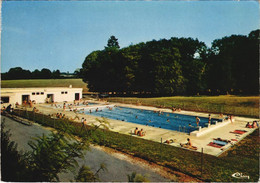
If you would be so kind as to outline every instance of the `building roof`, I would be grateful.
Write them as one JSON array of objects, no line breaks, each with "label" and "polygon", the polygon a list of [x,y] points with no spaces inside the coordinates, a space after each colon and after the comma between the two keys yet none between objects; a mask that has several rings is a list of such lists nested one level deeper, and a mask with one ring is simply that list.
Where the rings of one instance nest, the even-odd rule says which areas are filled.
[{"label": "building roof", "polygon": [[33,92],[37,91],[46,92],[61,91],[65,90],[76,91],[80,91],[78,90],[82,91],[83,90],[82,88],[78,88],[64,87],[38,87],[40,88],[36,87],[31,87],[33,88],[1,88],[1,94],[4,93],[26,92]]}]

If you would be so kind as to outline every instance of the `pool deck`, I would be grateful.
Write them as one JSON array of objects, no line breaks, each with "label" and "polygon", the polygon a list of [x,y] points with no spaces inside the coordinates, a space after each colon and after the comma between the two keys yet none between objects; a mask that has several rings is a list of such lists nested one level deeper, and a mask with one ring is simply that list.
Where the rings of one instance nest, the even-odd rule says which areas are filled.
[{"label": "pool deck", "polygon": [[[142,129],[147,132],[145,136],[141,137],[134,135],[132,135],[136,137],[154,141],[159,142],[171,139],[175,141],[169,145],[180,147],[180,143],[187,143],[187,138],[191,138],[192,145],[198,147],[197,151],[200,152],[202,148],[204,153],[216,156],[218,156],[230,148],[233,144],[237,143],[245,137],[254,131],[256,129],[250,128],[245,128],[246,123],[249,122],[251,123],[255,120],[260,120],[258,119],[248,118],[233,116],[234,122],[224,122],[227,124],[217,127],[219,128],[214,128],[214,125],[210,125],[212,129],[208,132],[197,136],[193,135],[186,134],[181,132],[164,129],[148,126],[122,121],[110,119],[107,120],[110,124],[109,129],[112,131],[118,132],[124,134],[131,135],[135,128]],[[60,113],[64,114],[68,117],[74,118],[77,115],[80,119],[85,116],[88,124],[98,124],[95,118],[101,118],[95,116],[83,114],[75,114],[74,112],[66,110],[64,112],[62,108],[49,108],[50,104],[36,104],[36,106],[40,111],[45,114],[53,114]],[[169,109],[165,109],[153,107],[145,106],[139,106],[127,104],[109,103],[109,105],[115,105],[125,107],[135,108],[140,109],[153,110],[165,112],[173,112]],[[232,141],[223,147],[219,148],[208,146],[209,142],[213,142],[213,138],[220,138],[228,140],[234,139],[237,141]],[[208,113],[201,113],[189,111],[182,111],[174,113],[203,117],[208,117]],[[235,130],[246,130],[247,132],[241,135],[230,133]],[[93,105],[88,106],[93,109],[98,108],[104,107],[104,102],[100,102],[99,101],[100,105]],[[211,118],[219,118],[219,115],[215,114],[211,114]],[[76,123],[81,121],[76,119]]]}]

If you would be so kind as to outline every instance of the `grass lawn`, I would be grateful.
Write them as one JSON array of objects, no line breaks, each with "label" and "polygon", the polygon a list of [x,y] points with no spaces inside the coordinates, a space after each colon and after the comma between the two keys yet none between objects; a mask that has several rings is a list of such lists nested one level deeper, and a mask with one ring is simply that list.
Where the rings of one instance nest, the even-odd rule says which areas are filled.
[{"label": "grass lawn", "polygon": [[72,85],[73,88],[83,88],[83,92],[87,92],[88,90],[87,88],[87,84],[82,81],[82,79],[29,79],[27,80],[2,80],[1,83],[1,87],[4,88],[16,88],[35,87],[69,87],[69,85]]},{"label": "grass lawn", "polygon": [[128,98],[120,97],[109,98],[108,101],[113,102],[118,102],[134,104],[141,103],[142,105],[153,106],[162,106],[171,108],[173,106],[185,110],[202,112],[215,113],[231,114],[241,116],[251,117],[258,118],[259,116],[259,104],[260,96],[250,96],[246,97],[238,96],[224,95],[222,96],[207,96],[185,97],[178,96],[172,97],[146,98],[134,98],[126,97]]}]

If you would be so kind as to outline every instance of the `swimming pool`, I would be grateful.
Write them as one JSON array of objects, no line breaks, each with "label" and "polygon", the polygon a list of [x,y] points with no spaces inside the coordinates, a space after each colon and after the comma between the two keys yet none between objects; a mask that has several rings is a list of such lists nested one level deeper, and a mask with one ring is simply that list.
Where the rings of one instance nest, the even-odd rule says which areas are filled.
[{"label": "swimming pool", "polygon": [[[107,107],[105,107],[96,112],[93,109],[91,113],[88,111],[83,111],[81,112],[86,114],[91,115],[113,119],[139,124],[156,127],[166,129],[177,131],[180,131],[185,133],[189,133],[193,131],[198,129],[195,116],[184,115],[172,113],[168,113],[164,112],[159,114],[159,113],[154,111],[123,107],[113,107],[112,110]],[[208,122],[208,118],[203,117],[199,117],[200,121],[199,126],[203,127],[207,126]],[[212,118],[211,121],[218,121],[218,119],[216,119]]]}]

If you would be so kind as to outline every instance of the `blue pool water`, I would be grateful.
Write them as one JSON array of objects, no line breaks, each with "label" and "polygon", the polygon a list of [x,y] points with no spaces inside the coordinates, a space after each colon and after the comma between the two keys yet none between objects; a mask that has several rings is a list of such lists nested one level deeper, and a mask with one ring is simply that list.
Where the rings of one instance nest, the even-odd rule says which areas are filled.
[{"label": "blue pool water", "polygon": [[[194,116],[184,115],[172,113],[166,113],[166,112],[159,114],[149,110],[143,110],[131,108],[121,107],[115,107],[114,106],[112,110],[110,110],[106,107],[107,108],[102,108],[102,111],[95,112],[93,109],[91,114],[88,110],[83,113],[90,115],[91,115],[113,119],[139,124],[156,127],[166,129],[188,133],[189,133],[197,129],[196,121],[196,117]],[[208,118],[200,117],[199,116],[200,120],[199,126],[204,127],[208,124]],[[216,121],[218,120],[212,118],[211,121]]]}]

